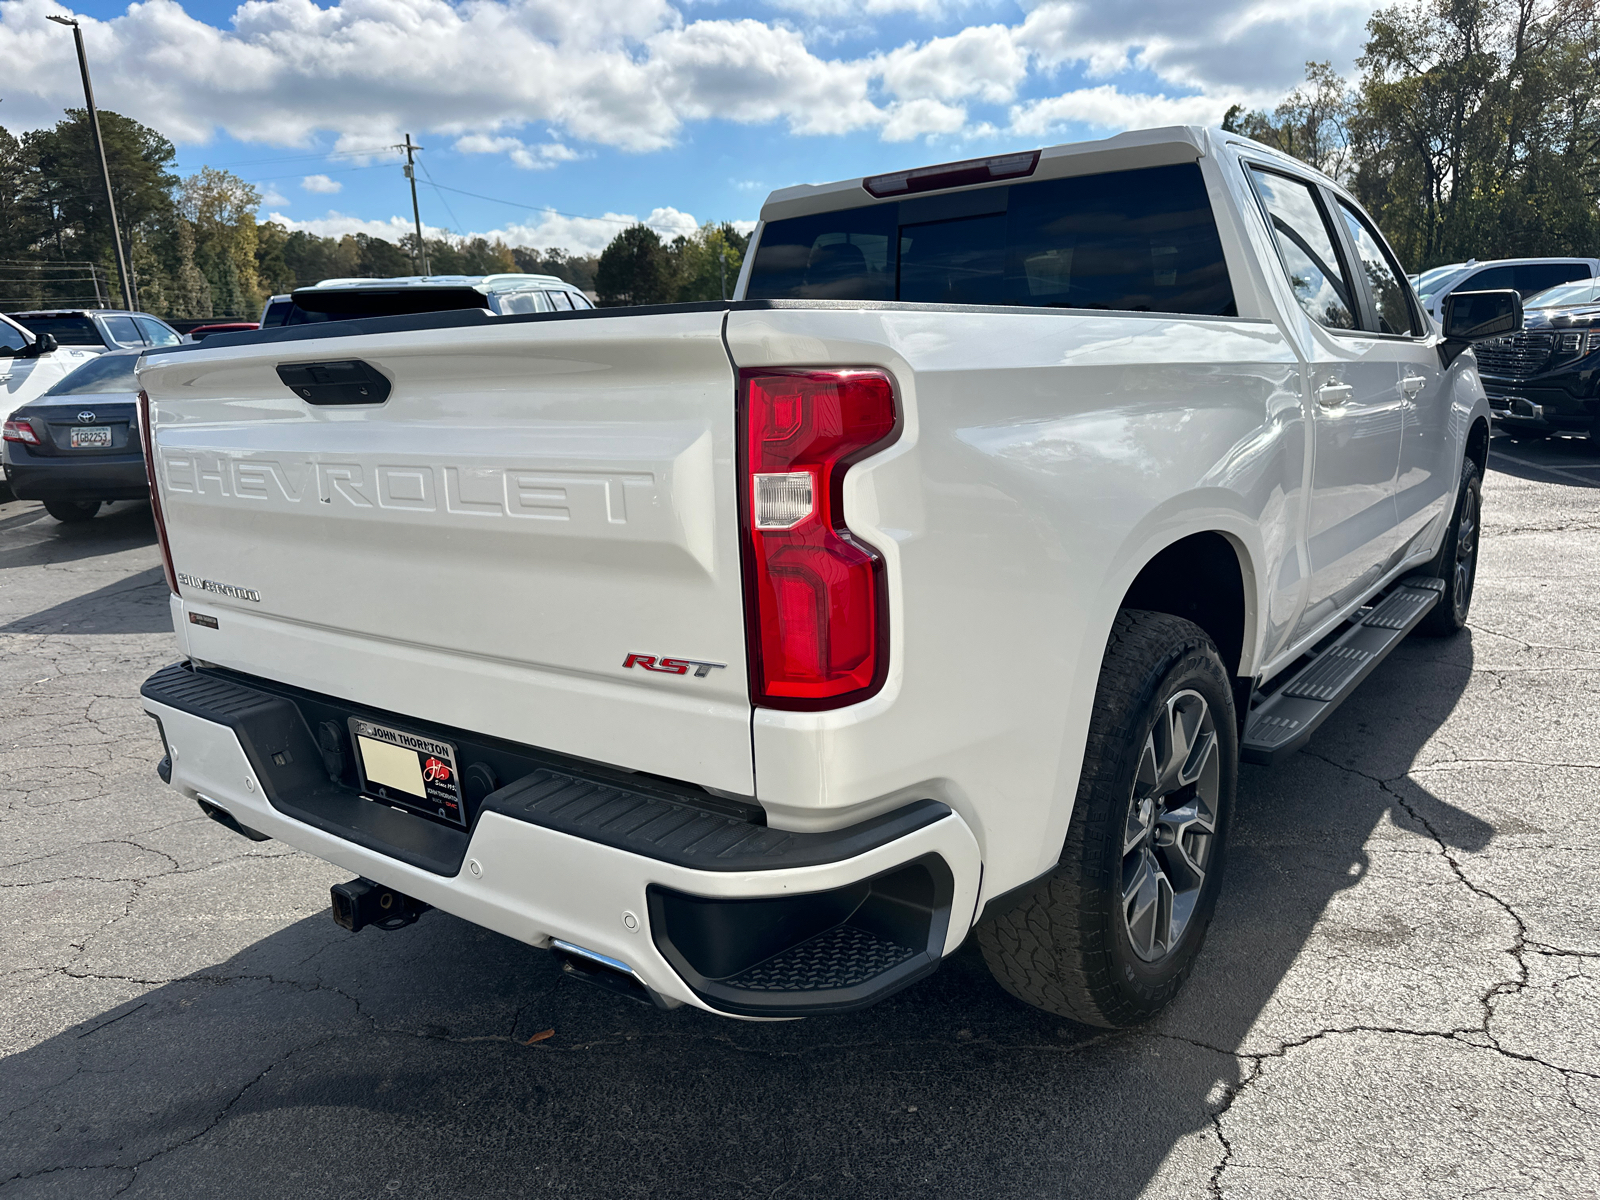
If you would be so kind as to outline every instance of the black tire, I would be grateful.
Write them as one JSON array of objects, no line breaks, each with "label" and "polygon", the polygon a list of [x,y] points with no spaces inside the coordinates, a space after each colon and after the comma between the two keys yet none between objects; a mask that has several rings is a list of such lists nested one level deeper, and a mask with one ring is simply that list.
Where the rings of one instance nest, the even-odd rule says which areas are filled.
[{"label": "black tire", "polygon": [[[1083,1023],[1113,1028],[1135,1025],[1155,1016],[1177,993],[1201,950],[1219,892],[1237,775],[1237,730],[1230,677],[1208,635],[1192,622],[1167,614],[1125,609],[1116,618],[1102,663],[1075,806],[1059,865],[1020,902],[980,924],[977,938],[990,971],[1006,990],[1025,1003]],[[1125,901],[1125,890],[1149,861],[1184,850],[1173,881],[1197,858],[1203,869],[1182,928],[1164,944],[1151,937],[1135,948],[1149,923],[1128,918],[1144,891]],[[1211,716],[1211,750],[1203,750],[1199,724],[1185,765],[1202,755],[1197,779],[1167,796],[1145,782],[1161,719],[1172,729],[1198,695]],[[1213,768],[1210,833],[1178,824],[1185,790],[1194,804]],[[1159,830],[1178,831],[1175,841],[1160,842]],[[1147,844],[1129,851],[1130,839],[1142,836]],[[1165,947],[1157,958],[1148,957],[1160,944]]]},{"label": "black tire", "polygon": [[64,523],[78,523],[88,521],[95,517],[101,507],[102,501],[84,501],[80,502],[64,501],[45,501],[44,506],[49,515]]},{"label": "black tire", "polygon": [[1427,571],[1444,581],[1445,589],[1441,598],[1417,626],[1414,632],[1429,637],[1447,637],[1458,633],[1467,624],[1475,581],[1481,529],[1481,471],[1471,458],[1464,460],[1455,508],[1439,553]]}]

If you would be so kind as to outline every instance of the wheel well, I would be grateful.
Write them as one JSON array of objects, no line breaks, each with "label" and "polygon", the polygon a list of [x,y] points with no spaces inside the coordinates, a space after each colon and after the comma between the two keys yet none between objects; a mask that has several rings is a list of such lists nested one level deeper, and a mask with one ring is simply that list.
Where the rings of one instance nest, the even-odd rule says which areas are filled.
[{"label": "wheel well", "polygon": [[1143,568],[1126,593],[1121,607],[1168,613],[1188,619],[1204,629],[1216,645],[1226,668],[1236,676],[1242,657],[1246,608],[1243,579],[1238,556],[1232,544],[1219,533],[1210,532],[1189,536],[1164,549]]},{"label": "wheel well", "polygon": [[1486,472],[1490,435],[1488,422],[1481,418],[1472,425],[1468,435],[1465,453],[1467,457],[1476,463],[1481,473]]}]

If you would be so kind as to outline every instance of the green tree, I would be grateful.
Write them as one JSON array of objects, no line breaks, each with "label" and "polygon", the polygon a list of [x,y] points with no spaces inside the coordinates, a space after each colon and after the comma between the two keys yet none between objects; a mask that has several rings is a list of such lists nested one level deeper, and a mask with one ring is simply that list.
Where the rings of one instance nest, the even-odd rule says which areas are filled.
[{"label": "green tree", "polygon": [[[113,246],[100,167],[85,109],[67,109],[64,119],[49,129],[31,131],[22,138],[32,170],[37,207],[60,258],[90,260],[102,265],[116,290]],[[101,110],[99,119],[112,189],[125,242],[132,240],[141,228],[171,215],[177,178],[171,170],[176,151],[162,134],[116,112]]]},{"label": "green tree", "polygon": [[621,231],[600,255],[595,274],[595,284],[601,306],[644,305],[668,303],[673,300],[675,291],[674,264],[658,234],[644,224],[636,224]]},{"label": "green tree", "polygon": [[595,292],[595,275],[598,265],[598,256],[578,256],[560,248],[535,249],[518,247],[511,249],[517,272],[551,275],[570,283],[587,292]]},{"label": "green tree", "polygon": [[1222,127],[1252,138],[1311,165],[1338,181],[1347,177],[1351,166],[1349,125],[1355,101],[1345,80],[1332,70],[1330,62],[1307,62],[1305,85],[1294,90],[1269,114],[1263,111],[1247,112],[1237,105],[1229,108]]},{"label": "green tree", "polygon": [[674,260],[675,298],[678,302],[702,302],[731,298],[748,243],[748,237],[740,234],[728,222],[718,225],[708,222],[690,236],[675,238],[670,252]]},{"label": "green tree", "polygon": [[195,262],[210,285],[214,315],[246,317],[257,312],[264,296],[257,277],[257,230],[255,214],[262,201],[258,190],[235,175],[209,166],[183,180],[180,187],[180,209],[193,230]]}]

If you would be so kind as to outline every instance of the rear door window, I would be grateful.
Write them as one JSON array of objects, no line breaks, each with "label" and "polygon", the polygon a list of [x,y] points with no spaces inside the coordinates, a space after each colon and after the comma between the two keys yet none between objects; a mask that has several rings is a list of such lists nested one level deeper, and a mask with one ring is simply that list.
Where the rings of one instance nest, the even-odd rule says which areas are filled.
[{"label": "rear door window", "polygon": [[561,291],[549,291],[544,293],[556,311],[571,311],[574,306],[568,293]]},{"label": "rear door window", "polygon": [[1357,325],[1348,279],[1335,245],[1335,240],[1310,183],[1267,169],[1251,168],[1250,173],[1267,214],[1295,299],[1312,319],[1329,328],[1355,330]]},{"label": "rear door window", "polygon": [[1234,299],[1210,203],[1197,164],[1182,164],[956,192],[772,222],[764,227],[747,291],[748,299],[897,300],[957,304],[1038,306],[1233,316]]},{"label": "rear door window", "polygon": [[1590,278],[1590,269],[1586,263],[1566,263],[1524,264],[1511,268],[1514,287],[1524,299],[1548,288],[1574,280]]},{"label": "rear door window", "polygon": [[182,339],[177,333],[156,319],[147,317],[137,317],[133,319],[149,345],[160,346],[181,344]]},{"label": "rear door window", "polygon": [[1486,269],[1470,275],[1455,285],[1451,290],[1467,292],[1487,290],[1501,290],[1515,288],[1514,268],[1507,266],[1500,266]]},{"label": "rear door window", "polygon": [[1357,253],[1358,265],[1364,274],[1376,311],[1379,333],[1396,335],[1413,335],[1421,332],[1416,322],[1400,272],[1379,237],[1362,216],[1341,200],[1338,206]]},{"label": "rear door window", "polygon": [[144,339],[131,317],[116,315],[102,317],[105,333],[119,345],[130,347],[144,345]]}]

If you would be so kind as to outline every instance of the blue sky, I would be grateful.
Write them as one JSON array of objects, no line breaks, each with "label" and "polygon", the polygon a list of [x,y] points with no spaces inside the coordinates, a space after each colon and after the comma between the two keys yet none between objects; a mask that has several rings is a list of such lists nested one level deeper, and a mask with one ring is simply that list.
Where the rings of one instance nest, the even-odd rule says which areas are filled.
[{"label": "blue sky", "polygon": [[398,164],[380,150],[408,131],[423,145],[420,195],[424,222],[434,228],[593,252],[628,219],[645,218],[669,234],[703,220],[753,221],[770,189],[1109,134],[1124,128],[1192,121],[1214,123],[1231,102],[1269,105],[1299,81],[1307,58],[1330,58],[1346,72],[1359,52],[1370,0],[1326,0],[1319,5],[1159,0],[1124,6],[1049,0],[538,0],[248,0],[148,0],[140,5],[103,0],[0,0],[0,123],[15,131],[50,123],[81,97],[69,31],[43,20],[53,10],[83,17],[99,102],[158,128],[177,144],[180,169],[221,166],[255,184],[265,197],[261,212],[324,234],[359,229],[394,237],[410,222],[409,194]]}]

